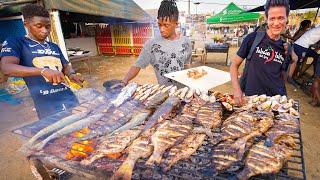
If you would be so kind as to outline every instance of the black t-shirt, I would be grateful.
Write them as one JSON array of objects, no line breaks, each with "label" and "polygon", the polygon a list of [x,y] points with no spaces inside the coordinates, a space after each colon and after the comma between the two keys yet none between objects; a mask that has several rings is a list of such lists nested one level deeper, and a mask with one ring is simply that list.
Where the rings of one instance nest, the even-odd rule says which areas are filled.
[{"label": "black t-shirt", "polygon": [[[282,77],[282,71],[284,71],[285,55],[285,50],[283,46],[284,42],[280,39],[276,41],[269,38],[267,34],[260,43],[255,49],[249,63],[247,71],[247,79],[245,89],[245,95],[257,95],[265,94],[269,96],[277,95],[278,94],[282,95],[286,95],[286,90],[284,81]],[[237,53],[237,55],[244,59],[246,58],[250,50],[254,40],[257,33],[254,32],[248,35],[247,35]]]}]

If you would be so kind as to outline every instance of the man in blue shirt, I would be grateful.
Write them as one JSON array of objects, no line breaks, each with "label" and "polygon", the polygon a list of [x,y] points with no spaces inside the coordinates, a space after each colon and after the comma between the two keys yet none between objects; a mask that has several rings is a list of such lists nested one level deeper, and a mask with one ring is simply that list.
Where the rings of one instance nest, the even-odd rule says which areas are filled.
[{"label": "man in blue shirt", "polygon": [[265,7],[265,13],[267,21],[267,29],[264,37],[260,43],[256,46],[250,59],[246,59],[249,63],[246,69],[246,80],[245,87],[242,91],[238,79],[238,70],[242,62],[248,55],[252,45],[256,37],[257,32],[253,32],[246,37],[242,43],[240,48],[230,67],[230,71],[234,95],[235,101],[238,105],[243,103],[243,90],[246,95],[264,94],[271,96],[279,94],[282,95],[286,95],[286,90],[284,80],[282,76],[286,62],[285,61],[285,50],[283,45],[284,43],[280,37],[281,32],[285,29],[288,15],[290,10],[288,0],[268,0]]},{"label": "man in blue shirt", "polygon": [[76,75],[69,62],[64,57],[60,49],[56,44],[46,41],[46,39],[50,33],[51,25],[48,12],[41,6],[30,4],[23,7],[22,12],[24,19],[24,24],[27,30],[27,36],[23,37],[8,38],[3,42],[0,56],[1,58],[1,70],[5,75],[19,77],[23,77],[27,85],[34,103],[39,119],[41,119],[47,116],[72,107],[78,104],[78,102],[75,96],[70,89],[61,83],[65,81],[65,74],[72,80],[78,83],[82,83],[83,79]]}]

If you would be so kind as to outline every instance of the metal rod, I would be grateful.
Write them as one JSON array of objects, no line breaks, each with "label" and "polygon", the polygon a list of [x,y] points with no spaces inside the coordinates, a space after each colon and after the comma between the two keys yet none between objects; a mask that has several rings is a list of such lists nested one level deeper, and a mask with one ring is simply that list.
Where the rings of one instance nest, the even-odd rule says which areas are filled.
[{"label": "metal rod", "polygon": [[37,0],[19,0],[21,1],[16,1],[4,2],[0,2],[0,8],[1,6],[12,5],[19,4],[30,3],[37,2]]}]

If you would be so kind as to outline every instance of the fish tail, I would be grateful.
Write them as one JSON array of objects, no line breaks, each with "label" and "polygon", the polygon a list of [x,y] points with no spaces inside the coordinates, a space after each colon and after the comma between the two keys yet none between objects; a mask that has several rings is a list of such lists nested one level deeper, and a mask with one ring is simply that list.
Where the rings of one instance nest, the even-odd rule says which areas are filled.
[{"label": "fish tail", "polygon": [[135,162],[136,161],[132,160],[128,159],[129,160],[126,160],[114,174],[111,179],[112,180],[116,180],[120,179],[125,180],[131,180],[132,175]]},{"label": "fish tail", "polygon": [[151,157],[147,160],[146,165],[152,166],[154,163],[160,164],[161,163],[162,155],[159,153],[153,153]]}]

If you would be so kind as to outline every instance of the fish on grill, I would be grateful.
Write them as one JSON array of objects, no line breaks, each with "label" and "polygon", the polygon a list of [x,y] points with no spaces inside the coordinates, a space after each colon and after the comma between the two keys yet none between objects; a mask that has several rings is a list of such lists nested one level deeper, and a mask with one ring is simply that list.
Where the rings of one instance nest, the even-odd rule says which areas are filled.
[{"label": "fish on grill", "polygon": [[54,132],[62,128],[79,120],[84,118],[88,115],[89,111],[83,111],[85,112],[75,113],[77,114],[72,114],[58,121],[53,124],[46,127],[41,130],[30,139],[26,144],[21,147],[20,151],[24,152],[28,150],[38,139],[44,136]]},{"label": "fish on grill", "polygon": [[151,128],[157,124],[162,122],[167,118],[171,116],[174,111],[175,111],[179,108],[181,101],[178,97],[169,97],[153,114],[147,121],[143,131],[145,131]]},{"label": "fish on grill", "polygon": [[105,117],[108,118],[104,121],[102,121],[100,126],[91,130],[90,132],[83,137],[79,139],[81,141],[91,139],[97,137],[106,135],[113,132],[115,130],[119,128],[125,124],[133,118],[134,113],[131,113],[139,106],[139,102],[135,100],[130,100],[132,101],[128,101],[124,104],[117,108],[112,112],[109,113],[111,114]]},{"label": "fish on grill", "polygon": [[82,166],[83,165],[88,165],[99,159],[100,159],[106,156],[109,157],[118,157],[122,154],[121,153],[132,141],[138,137],[141,131],[141,128],[135,128],[137,129],[128,130],[118,133],[113,134],[112,136],[108,136],[102,137],[98,140],[99,142],[99,146],[98,144],[97,148],[93,154],[89,157],[81,161]]},{"label": "fish on grill", "polygon": [[298,119],[294,116],[287,113],[282,113],[284,114],[279,114],[276,118],[274,126],[266,133],[267,138],[268,136],[268,140],[271,144],[274,142],[279,138],[284,135],[291,135],[299,132],[299,127],[300,127]]},{"label": "fish on grill", "polygon": [[174,164],[180,160],[184,159],[188,159],[192,154],[196,152],[196,151],[202,144],[203,143],[206,136],[205,134],[190,134],[183,142],[175,146],[170,149],[167,156],[162,162],[162,166],[164,170],[164,171],[168,171]]},{"label": "fish on grill", "polygon": [[265,145],[265,141],[264,140],[254,145],[249,151],[245,161],[245,167],[237,176],[240,180],[244,180],[256,175],[263,174],[276,173],[280,171],[286,161],[290,158],[293,153],[293,149],[295,145],[294,139],[290,136],[283,136],[275,143],[269,147]]},{"label": "fish on grill", "polygon": [[228,118],[222,123],[221,130],[221,136],[217,137],[218,138],[213,139],[212,144],[216,144],[221,141],[229,139],[233,139],[234,140],[246,136],[248,140],[249,139],[260,134],[265,132],[272,126],[273,122],[273,113],[271,112],[259,111],[251,112],[243,111],[245,112],[235,113]]},{"label": "fish on grill", "polygon": [[209,137],[213,137],[211,130],[212,129],[216,128],[221,125],[222,120],[222,107],[220,103],[216,102],[212,104],[210,103],[206,103],[205,105],[201,106],[197,114],[196,120],[194,121],[202,126],[200,127],[195,128],[195,131],[198,132],[202,132],[206,133]]},{"label": "fish on grill", "polygon": [[155,109],[165,101],[169,96],[170,95],[166,92],[162,93],[158,93],[145,103],[145,106],[149,109]]},{"label": "fish on grill", "polygon": [[[234,142],[234,140],[229,139],[219,143],[218,145],[214,147],[212,155],[213,159],[212,158],[212,163],[214,171],[217,173],[224,172],[222,171],[226,170],[237,163],[237,162],[241,161],[243,157],[243,153],[241,151],[239,154],[240,149],[233,146]],[[252,142],[247,140],[244,149],[244,151],[248,150],[252,144]]]},{"label": "fish on grill", "polygon": [[35,145],[34,149],[39,150],[43,148],[48,142],[54,139],[59,138],[65,135],[67,135],[75,131],[77,131],[86,127],[91,123],[93,123],[101,119],[104,115],[102,114],[95,114],[83,119],[68,125],[52,134],[44,140],[39,143],[36,145]]},{"label": "fish on grill", "polygon": [[152,154],[153,150],[153,146],[150,142],[150,136],[154,133],[155,129],[156,128],[152,128],[150,129],[149,129],[143,133],[135,140],[132,143],[126,150],[127,153],[128,151],[128,155],[126,159],[116,172],[114,174],[111,179],[116,180],[114,179],[119,179],[130,180],[132,176],[132,174],[136,161],[141,158],[146,158],[150,156]]},{"label": "fish on grill", "polygon": [[177,143],[182,142],[191,131],[193,127],[192,123],[193,119],[190,118],[185,116],[178,116],[171,120],[167,120],[157,128],[156,132],[152,135],[151,140],[152,143],[154,147],[154,149],[153,153],[146,163],[148,165],[152,165],[155,163],[160,164],[161,162],[162,156],[165,151],[173,146]]},{"label": "fish on grill", "polygon": [[121,132],[135,127],[140,125],[144,123],[146,119],[150,116],[152,112],[150,110],[146,109],[140,109],[136,110],[132,113],[133,115],[132,119],[124,125],[117,129],[111,133],[109,134],[111,135],[115,133]]},{"label": "fish on grill", "polygon": [[112,101],[111,102],[115,107],[119,107],[121,105],[126,101],[131,98],[134,93],[136,90],[138,86],[137,83],[129,83],[128,85],[123,88],[118,96]]}]

